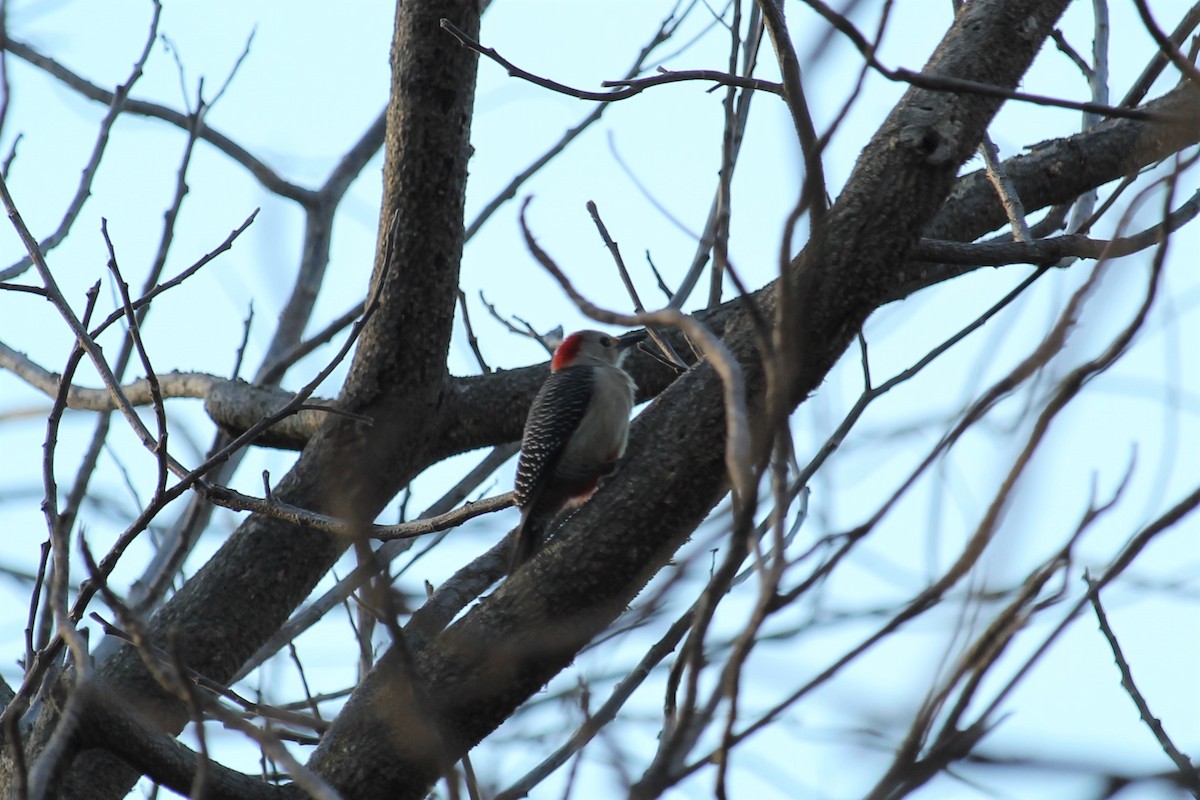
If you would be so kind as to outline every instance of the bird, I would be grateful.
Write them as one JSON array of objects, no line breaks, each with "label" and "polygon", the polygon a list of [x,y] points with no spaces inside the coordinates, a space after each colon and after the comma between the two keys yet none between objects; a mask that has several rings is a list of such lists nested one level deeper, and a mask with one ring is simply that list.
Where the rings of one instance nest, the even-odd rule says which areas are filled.
[{"label": "bird", "polygon": [[594,330],[583,330],[568,335],[556,349],[551,361],[551,373],[532,402],[524,429],[515,482],[514,500],[522,515],[514,536],[510,574],[533,555],[557,516],[566,509],[578,507],[593,495],[601,478],[611,473],[625,451],[636,384],[621,365],[630,348],[646,337],[641,331],[618,337]]}]

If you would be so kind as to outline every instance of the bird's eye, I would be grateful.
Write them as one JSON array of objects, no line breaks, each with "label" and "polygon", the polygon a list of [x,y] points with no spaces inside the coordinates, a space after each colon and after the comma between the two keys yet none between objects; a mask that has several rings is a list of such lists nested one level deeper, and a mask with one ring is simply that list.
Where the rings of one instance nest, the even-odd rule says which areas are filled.
[{"label": "bird's eye", "polygon": [[613,346],[613,340],[609,337],[605,336],[600,338],[600,344],[604,347],[608,348]]}]

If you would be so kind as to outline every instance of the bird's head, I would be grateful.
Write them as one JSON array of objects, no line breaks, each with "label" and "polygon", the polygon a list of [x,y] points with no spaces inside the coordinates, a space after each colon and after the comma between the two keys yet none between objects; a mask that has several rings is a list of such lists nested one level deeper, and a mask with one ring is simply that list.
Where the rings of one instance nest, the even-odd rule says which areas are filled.
[{"label": "bird's head", "polygon": [[645,338],[645,333],[640,331],[618,337],[595,330],[583,330],[571,334],[565,338],[556,350],[551,362],[551,370],[556,371],[573,365],[592,363],[619,365],[629,348]]}]

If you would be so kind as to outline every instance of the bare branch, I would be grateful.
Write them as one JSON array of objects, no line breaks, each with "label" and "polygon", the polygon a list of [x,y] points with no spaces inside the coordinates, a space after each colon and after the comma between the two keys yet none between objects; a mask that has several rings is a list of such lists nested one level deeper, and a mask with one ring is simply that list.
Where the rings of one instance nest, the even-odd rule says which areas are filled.
[{"label": "bare branch", "polygon": [[1194,796],[1200,797],[1200,773],[1187,756],[1183,754],[1170,738],[1163,727],[1161,720],[1154,716],[1147,702],[1135,683],[1128,662],[1110,625],[1100,600],[1100,587],[1085,573],[1084,579],[1087,583],[1089,590],[1087,596],[1091,603],[1101,631],[1111,649],[1121,676],[1121,685],[1134,703],[1143,722],[1151,731],[1165,754],[1174,762]]},{"label": "bare branch", "polygon": [[994,186],[1008,216],[1013,232],[1013,239],[1018,242],[1029,242],[1032,238],[1026,221],[1024,208],[1014,186],[1004,170],[999,158],[998,149],[989,136],[985,136],[979,147],[979,151],[984,159],[989,180]]},{"label": "bare branch", "polygon": [[[201,490],[210,501],[217,505],[234,510],[259,513],[295,524],[345,536],[356,536],[362,529],[358,524],[310,511],[275,500],[255,498],[225,487],[208,484]],[[367,530],[367,536],[380,541],[390,541],[410,539],[454,528],[473,518],[510,507],[513,503],[512,492],[468,503],[459,509],[432,517],[394,525],[372,525]]]},{"label": "bare branch", "polygon": [[[561,138],[542,155],[516,176],[488,203],[466,227],[463,241],[470,241],[483,224],[505,203],[515,197],[519,188],[547,164],[565,150],[568,145],[601,118],[607,108],[608,103],[600,103],[580,122],[565,132]],[[646,60],[659,46],[669,40],[684,21],[694,6],[690,6],[677,18],[675,8],[661,23],[658,29],[641,51],[626,74],[626,79],[632,79],[643,71]]]},{"label": "bare branch", "polygon": [[[1170,61],[1167,51],[1160,47],[1143,72],[1131,87],[1122,101],[1122,106],[1133,106],[1139,104],[1162,71]],[[1169,38],[1171,45],[1176,48],[1182,46],[1188,36],[1200,23],[1200,3],[1195,3],[1185,14]]]},{"label": "bare branch", "polygon": [[[106,101],[110,107],[100,125],[90,157],[84,168],[75,194],[64,213],[56,230],[37,244],[42,255],[56,247],[65,239],[91,193],[91,187],[107,145],[110,132],[118,117],[127,107],[128,94],[140,76],[156,39],[162,4],[157,0],[152,0],[153,12],[149,31],[140,54],[126,80],[111,93]],[[35,263],[31,255],[0,271],[0,281],[8,280],[21,274]],[[0,41],[8,50],[13,50],[13,43],[6,35]]]},{"label": "bare branch", "polygon": [[[268,190],[306,206],[315,203],[315,192],[284,180],[269,167],[231,139],[205,125],[200,130],[198,135],[242,166]],[[23,42],[7,38],[4,44],[6,50],[57,79],[88,99],[111,105],[117,95],[95,85]],[[128,113],[162,120],[186,131],[190,124],[189,115],[161,105],[145,101],[123,99],[123,108]]]},{"label": "bare branch", "polygon": [[[359,566],[323,595],[292,616],[234,675],[234,680],[239,680],[275,653],[285,644],[309,628],[333,608],[344,601],[371,577],[372,572]],[[518,450],[515,444],[496,448],[436,503],[426,510],[418,521],[448,513],[460,503],[502,464],[511,458]],[[377,551],[378,557],[383,563],[389,563],[407,550],[412,545],[413,539],[399,539],[383,543]],[[460,593],[469,596],[462,605],[473,599],[485,586],[473,593],[468,590]],[[414,614],[414,619],[426,612],[423,607]],[[463,606],[459,605],[448,617],[447,622]],[[452,577],[443,587],[455,585]],[[411,625],[410,637],[415,635],[415,627]],[[507,546],[503,541],[496,548]],[[502,566],[496,577],[503,574]],[[495,577],[487,585],[495,582]]]},{"label": "bare branch", "polygon": [[1169,215],[1167,219],[1136,234],[1109,240],[1092,239],[1082,234],[1073,234],[1024,242],[997,242],[969,244],[922,239],[913,252],[913,259],[953,264],[980,266],[1000,266],[1014,264],[1051,265],[1067,257],[1094,259],[1118,258],[1140,252],[1154,246],[1200,214],[1200,193],[1197,193]]},{"label": "bare branch", "polygon": [[[51,397],[59,391],[61,376],[42,367],[7,345],[0,343],[0,366],[21,378],[32,387]],[[160,376],[160,389],[163,398],[205,398],[218,384],[227,383],[226,379],[202,373],[172,372]],[[111,392],[106,389],[87,388],[71,384],[67,391],[67,407],[75,410],[108,411],[117,410],[119,405]],[[120,386],[121,392],[132,406],[149,405],[155,400],[148,379],[140,379]]]},{"label": "bare branch", "polygon": [[[717,85],[756,91],[761,91],[782,96],[785,92],[782,84],[761,79],[713,70],[669,70],[659,67],[656,75],[645,77],[602,81],[601,85],[607,87],[623,87],[640,91],[656,86],[679,82],[694,81],[711,82]],[[612,99],[625,99],[625,97],[613,97]]]},{"label": "bare branch", "polygon": [[624,87],[605,92],[598,92],[574,88],[537,75],[518,67],[498,53],[495,49],[485,46],[468,36],[447,19],[441,19],[441,26],[463,46],[488,58],[505,68],[509,75],[559,93],[580,99],[607,103],[628,99],[654,86],[683,81],[706,81],[781,94],[782,86],[770,82],[708,70],[697,70],[677,72],[661,70],[659,75],[646,78],[626,78],[602,82],[605,87]]},{"label": "bare branch", "polygon": [[1101,116],[1151,121],[1184,121],[1182,117],[1141,109],[1107,105],[1091,102],[1081,102],[1018,91],[980,82],[945,76],[915,72],[906,68],[891,69],[879,62],[870,43],[845,17],[832,10],[829,6],[820,0],[804,0],[816,11],[838,30],[848,37],[874,70],[890,80],[901,82],[933,91],[967,93],[1026,102],[1038,105],[1073,109],[1097,114]]},{"label": "bare branch", "polygon": [[[798,59],[784,17],[782,0],[758,0],[765,24],[774,46],[783,78],[784,98],[789,109],[804,157],[805,171],[802,193],[798,201],[797,212],[808,211],[811,217],[814,236],[820,235],[827,207],[825,178],[821,159],[823,146],[816,133],[806,97]],[[791,242],[785,242],[786,248]]]},{"label": "bare branch", "polygon": [[1200,70],[1181,53],[1173,40],[1165,34],[1155,21],[1145,0],[1134,0],[1134,3],[1147,30],[1158,44],[1160,52],[1189,80],[1200,89]]}]

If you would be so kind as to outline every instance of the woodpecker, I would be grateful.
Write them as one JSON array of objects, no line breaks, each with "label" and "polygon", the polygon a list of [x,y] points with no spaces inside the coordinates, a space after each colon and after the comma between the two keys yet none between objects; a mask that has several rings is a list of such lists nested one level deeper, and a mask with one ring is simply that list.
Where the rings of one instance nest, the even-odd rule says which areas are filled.
[{"label": "woodpecker", "polygon": [[515,483],[515,503],[521,510],[521,521],[515,533],[510,573],[529,558],[541,542],[551,523],[563,509],[578,507],[594,493],[601,477],[611,473],[625,450],[636,384],[620,365],[629,348],[645,337],[643,331],[619,337],[588,329],[567,336],[557,348],[551,362],[551,373],[535,398],[526,421]]}]

